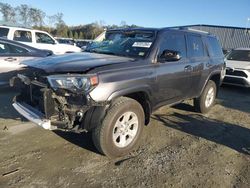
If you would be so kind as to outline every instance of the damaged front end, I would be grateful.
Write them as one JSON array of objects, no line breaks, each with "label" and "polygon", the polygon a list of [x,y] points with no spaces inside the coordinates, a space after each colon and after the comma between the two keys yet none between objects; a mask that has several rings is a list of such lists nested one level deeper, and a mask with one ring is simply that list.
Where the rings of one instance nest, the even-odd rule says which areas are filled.
[{"label": "damaged front end", "polygon": [[95,75],[82,75],[78,74],[54,75],[50,76],[44,75],[35,75],[35,77],[33,72],[32,76],[24,74],[19,74],[10,80],[10,84],[12,87],[19,88],[20,94],[14,98],[14,101],[13,105],[16,110],[26,118],[31,121],[46,129],[52,130],[55,129],[63,129],[80,132],[91,129],[91,124],[98,123],[98,118],[94,117],[95,121],[91,121],[94,114],[99,113],[100,117],[104,110],[106,105],[97,103],[91,99],[89,92],[97,86],[98,82],[98,77]]}]

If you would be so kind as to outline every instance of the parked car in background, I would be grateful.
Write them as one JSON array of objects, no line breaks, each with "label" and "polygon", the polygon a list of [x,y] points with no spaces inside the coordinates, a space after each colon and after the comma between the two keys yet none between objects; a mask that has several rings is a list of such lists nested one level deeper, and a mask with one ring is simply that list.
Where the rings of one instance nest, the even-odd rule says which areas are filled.
[{"label": "parked car in background", "polygon": [[77,52],[81,52],[81,49],[78,47],[66,44],[61,44],[56,41],[51,35],[44,31],[31,29],[18,27],[6,26],[0,26],[0,37],[6,37],[7,39],[17,41],[30,46],[40,49],[50,50],[54,52],[53,53],[57,55],[67,53]]},{"label": "parked car in background", "polygon": [[232,49],[223,49],[223,53],[225,56],[229,54],[231,50]]},{"label": "parked car in background", "polygon": [[40,50],[26,45],[21,43],[2,38],[0,38],[0,87],[4,86],[8,86],[9,80],[14,75],[16,75],[17,71],[24,67],[25,66],[22,62],[33,59],[37,58],[46,57],[52,55],[53,53],[52,51],[44,50]]},{"label": "parked car in background", "polygon": [[61,44],[66,44],[70,45],[77,46],[76,43],[76,41],[74,39],[70,38],[65,38],[55,37],[56,40]]},{"label": "parked car in background", "polygon": [[83,39],[79,39],[77,40],[76,41],[76,46],[80,47],[83,51],[87,48],[87,46],[91,44],[93,41],[94,40]]},{"label": "parked car in background", "polygon": [[196,110],[202,113],[208,112],[214,104],[225,71],[224,58],[221,47],[216,37],[207,33],[190,31],[186,30],[139,28],[135,29],[121,29],[106,31],[104,40],[98,44],[96,43],[85,52],[77,54],[72,54],[48,58],[30,63],[25,73],[12,78],[10,82],[11,86],[21,85],[21,90],[13,105],[18,112],[31,121],[46,129],[61,129],[78,132],[91,131],[93,140],[96,147],[100,152],[110,157],[116,157],[124,155],[132,151],[137,144],[142,134],[143,126],[149,123],[152,112],[165,105],[171,105],[179,103],[186,99],[193,99]]},{"label": "parked car in background", "polygon": [[233,85],[241,86],[246,87],[250,87],[250,48],[237,48],[233,50],[226,56],[226,73],[223,83]]}]

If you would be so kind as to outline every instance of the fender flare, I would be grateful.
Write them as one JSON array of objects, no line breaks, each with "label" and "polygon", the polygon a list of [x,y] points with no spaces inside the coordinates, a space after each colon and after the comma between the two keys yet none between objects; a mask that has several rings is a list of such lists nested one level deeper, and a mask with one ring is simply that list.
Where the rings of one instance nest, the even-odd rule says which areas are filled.
[{"label": "fender flare", "polygon": [[140,85],[142,86],[136,86],[128,88],[123,88],[125,89],[118,90],[114,92],[108,97],[107,101],[111,101],[116,98],[122,96],[123,96],[134,93],[138,92],[142,92],[146,94],[149,99],[151,98],[152,94],[152,92],[149,86],[145,85]]},{"label": "fender flare", "polygon": [[201,92],[200,92],[198,97],[202,94],[209,80],[211,80],[212,77],[216,75],[220,75],[220,83],[221,81],[221,71],[214,71],[216,72],[211,72],[208,78],[207,78],[205,83],[202,88]]}]

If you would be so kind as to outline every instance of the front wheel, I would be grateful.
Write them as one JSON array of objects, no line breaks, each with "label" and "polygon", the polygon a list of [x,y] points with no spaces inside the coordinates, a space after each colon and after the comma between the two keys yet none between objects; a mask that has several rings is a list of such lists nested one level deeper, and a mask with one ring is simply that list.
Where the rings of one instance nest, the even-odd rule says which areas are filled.
[{"label": "front wheel", "polygon": [[133,99],[125,97],[120,97],[122,98],[117,99],[107,111],[106,115],[103,120],[102,123],[93,130],[92,135],[93,141],[97,149],[102,153],[111,158],[122,156],[127,154],[134,149],[137,144],[143,129],[144,123],[144,112],[142,106],[138,102]]},{"label": "front wheel", "polygon": [[202,93],[200,97],[194,99],[194,104],[195,108],[198,112],[205,113],[206,113],[211,109],[215,102],[217,91],[217,87],[214,81],[210,80],[209,80]]}]

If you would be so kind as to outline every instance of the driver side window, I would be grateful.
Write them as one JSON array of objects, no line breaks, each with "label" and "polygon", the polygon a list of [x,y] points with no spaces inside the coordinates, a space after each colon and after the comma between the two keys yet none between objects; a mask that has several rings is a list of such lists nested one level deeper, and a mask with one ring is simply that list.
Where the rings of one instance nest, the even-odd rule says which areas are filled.
[{"label": "driver side window", "polygon": [[172,51],[176,51],[180,52],[182,58],[185,58],[186,56],[186,43],[185,36],[183,34],[179,34],[165,33],[162,40],[160,45],[159,56],[166,50]]}]

